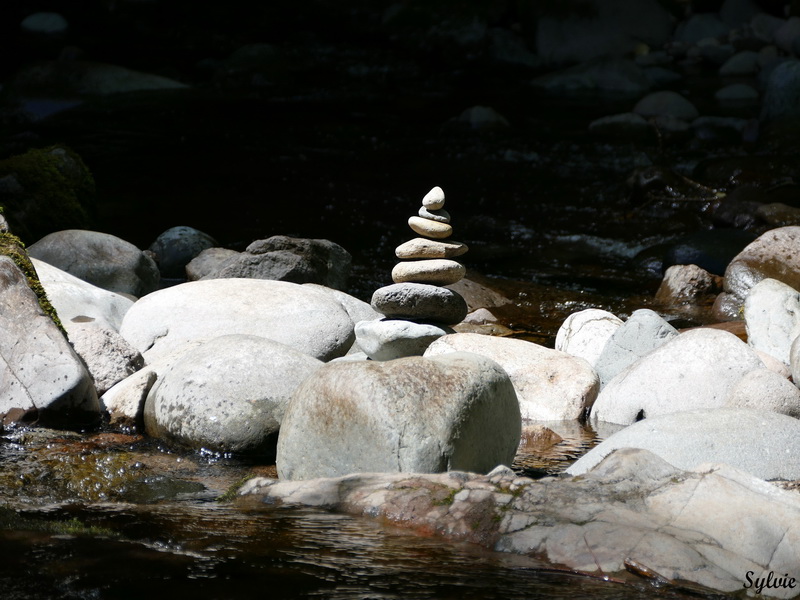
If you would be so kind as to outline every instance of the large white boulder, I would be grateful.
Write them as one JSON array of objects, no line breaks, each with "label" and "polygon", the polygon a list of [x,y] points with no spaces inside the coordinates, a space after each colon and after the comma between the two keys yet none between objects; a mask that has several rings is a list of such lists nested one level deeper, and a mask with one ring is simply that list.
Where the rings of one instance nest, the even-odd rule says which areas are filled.
[{"label": "large white boulder", "polygon": [[744,303],[744,317],[747,330],[748,344],[755,349],[768,354],[788,365],[791,344],[800,333],[800,293],[789,285],[774,279],[767,278],[756,284],[750,291]]},{"label": "large white boulder", "polygon": [[81,360],[51,318],[41,308],[23,273],[11,259],[0,255],[0,415],[8,415],[15,408],[17,413],[32,412],[43,422],[91,419],[99,415],[99,405],[92,379]]},{"label": "large white boulder", "polygon": [[521,423],[518,401],[511,382],[501,367],[485,357],[466,353],[455,353],[430,358],[410,357],[384,362],[370,361],[330,363],[317,370],[296,390],[284,417],[277,447],[277,470],[282,479],[302,479],[343,475],[356,472],[437,472],[456,470],[487,472],[499,464],[511,465],[520,439]]},{"label": "large white boulder", "polygon": [[150,390],[144,408],[144,426],[149,435],[198,449],[204,448],[212,451],[271,455],[274,451],[278,431],[291,395],[303,380],[324,364],[320,361],[281,343],[250,335],[229,335],[215,338],[187,352],[164,373]]},{"label": "large white boulder", "polygon": [[632,364],[620,373],[603,388],[592,408],[591,422],[601,421],[629,425],[641,419],[669,413],[704,408],[716,408],[725,406],[731,389],[748,371],[765,367],[757,354],[736,336],[726,331],[708,328],[691,330],[679,335]]},{"label": "large white boulder", "polygon": [[694,469],[706,462],[725,463],[763,479],[800,480],[800,461],[795,459],[800,453],[800,420],[775,412],[743,408],[719,408],[687,411],[661,415],[643,420],[612,435],[582,457],[566,470],[572,476],[586,473],[613,451],[620,448],[641,448],[653,452],[675,467],[682,469]]},{"label": "large white boulder", "polygon": [[68,328],[72,322],[85,322],[92,321],[99,325],[119,331],[125,313],[135,303],[130,298],[98,287],[47,263],[31,257],[32,263],[52,305],[56,310],[63,324]]},{"label": "large white boulder", "polygon": [[616,329],[608,340],[594,364],[602,386],[604,386],[628,366],[678,335],[677,330],[651,309],[640,309],[633,312],[624,324]]},{"label": "large white boulder", "polygon": [[609,339],[623,323],[621,319],[608,311],[594,308],[590,308],[570,314],[564,321],[556,334],[555,349],[586,360],[593,368],[596,363]]},{"label": "large white boulder", "polygon": [[354,324],[343,306],[329,295],[311,287],[287,282],[253,279],[213,279],[189,282],[155,292],[139,300],[125,315],[120,333],[143,354],[148,363],[170,353],[189,341],[202,341],[229,334],[250,334],[281,342],[321,360],[328,360],[345,354],[354,341]]},{"label": "large white boulder", "polygon": [[594,401],[599,390],[599,381],[595,372],[585,360],[523,340],[470,333],[456,333],[441,337],[432,343],[425,352],[424,356],[429,357],[455,352],[470,352],[487,357],[499,364],[508,374],[516,392],[522,418],[526,420],[556,421],[577,419],[584,415]]}]

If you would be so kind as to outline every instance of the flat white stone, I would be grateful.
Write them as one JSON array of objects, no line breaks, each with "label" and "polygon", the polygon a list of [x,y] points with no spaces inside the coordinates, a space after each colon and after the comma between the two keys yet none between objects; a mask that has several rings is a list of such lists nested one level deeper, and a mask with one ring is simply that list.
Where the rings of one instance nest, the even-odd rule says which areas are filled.
[{"label": "flat white stone", "polygon": [[453,258],[464,254],[469,250],[466,244],[452,240],[444,241],[434,240],[423,238],[415,238],[398,246],[395,251],[396,258],[405,259],[430,258]]},{"label": "flat white stone", "polygon": [[408,221],[410,228],[416,233],[430,238],[439,239],[447,238],[452,235],[453,229],[451,225],[434,221],[416,216],[411,216]]},{"label": "flat white stone", "polygon": [[465,276],[465,267],[456,261],[446,259],[430,259],[410,262],[400,262],[392,269],[392,278],[395,283],[411,282],[416,283],[425,283],[444,286],[456,283]]}]

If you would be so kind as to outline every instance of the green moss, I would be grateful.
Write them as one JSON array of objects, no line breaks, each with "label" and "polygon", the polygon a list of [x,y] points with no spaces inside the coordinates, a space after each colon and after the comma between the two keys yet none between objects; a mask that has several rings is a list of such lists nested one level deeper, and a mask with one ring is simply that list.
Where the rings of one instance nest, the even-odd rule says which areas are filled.
[{"label": "green moss", "polygon": [[54,231],[72,228],[88,228],[95,201],[95,182],[88,168],[79,156],[70,149],[62,146],[53,146],[43,149],[32,149],[24,154],[0,160],[0,179],[8,177],[7,190],[0,199],[5,206],[4,213],[11,227],[21,238],[30,242]]},{"label": "green moss", "polygon": [[255,474],[248,474],[240,479],[229,487],[223,494],[216,498],[216,502],[224,503],[233,501],[236,497],[238,492],[246,482],[255,477]]},{"label": "green moss", "polygon": [[92,525],[88,525],[75,518],[64,520],[39,519],[22,516],[16,511],[8,507],[0,507],[0,530],[20,530],[33,531],[57,535],[92,536],[98,536],[117,537],[116,533],[109,529]]},{"label": "green moss", "polygon": [[66,336],[66,332],[59,318],[55,309],[50,302],[21,240],[16,236],[7,232],[0,232],[0,255],[5,255],[12,259],[25,276],[29,287],[36,294],[39,304],[42,309],[53,321],[62,333]]},{"label": "green moss", "polygon": [[456,494],[461,490],[458,488],[450,489],[447,495],[441,498],[432,500],[431,504],[435,506],[449,506],[453,504]]}]

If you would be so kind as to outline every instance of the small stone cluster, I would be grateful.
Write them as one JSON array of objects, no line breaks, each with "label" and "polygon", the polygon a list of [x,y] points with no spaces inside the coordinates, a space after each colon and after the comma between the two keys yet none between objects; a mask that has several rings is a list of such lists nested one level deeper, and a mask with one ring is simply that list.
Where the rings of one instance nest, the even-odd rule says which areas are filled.
[{"label": "small stone cluster", "polygon": [[444,209],[445,195],[441,187],[435,187],[424,196],[417,216],[410,217],[408,223],[411,229],[420,236],[397,246],[395,254],[401,261],[391,270],[394,284],[377,289],[372,298],[372,307],[387,318],[377,321],[359,323],[356,327],[357,343],[372,360],[388,360],[405,356],[421,355],[430,343],[443,335],[454,332],[447,326],[461,322],[467,314],[467,304],[460,294],[443,286],[458,282],[465,274],[465,267],[453,259],[466,253],[468,249],[464,243],[446,239],[452,235],[449,213]]}]

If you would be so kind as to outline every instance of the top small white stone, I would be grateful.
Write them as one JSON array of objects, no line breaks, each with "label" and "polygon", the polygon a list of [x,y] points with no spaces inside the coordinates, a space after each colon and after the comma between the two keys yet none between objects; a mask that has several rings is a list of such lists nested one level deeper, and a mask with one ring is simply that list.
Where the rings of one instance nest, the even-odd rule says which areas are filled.
[{"label": "top small white stone", "polygon": [[437,210],[443,208],[445,201],[445,196],[443,191],[440,187],[436,186],[429,191],[422,199],[422,206],[429,210]]}]

